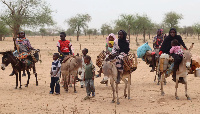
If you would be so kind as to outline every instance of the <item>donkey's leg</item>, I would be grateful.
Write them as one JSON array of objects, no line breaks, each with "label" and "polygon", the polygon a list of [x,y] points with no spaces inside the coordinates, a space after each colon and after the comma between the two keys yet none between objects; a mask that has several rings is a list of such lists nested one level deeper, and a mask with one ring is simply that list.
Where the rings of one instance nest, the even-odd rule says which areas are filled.
[{"label": "donkey's leg", "polygon": [[125,83],[124,94],[125,99],[127,96],[127,95],[126,91],[128,82],[125,78],[124,76],[122,79],[122,81]]},{"label": "donkey's leg", "polygon": [[160,81],[161,85],[161,95],[165,96],[163,95],[165,94],[163,90],[163,86],[164,74],[162,74],[161,77],[161,83]]},{"label": "donkey's leg", "polygon": [[[15,73],[16,77],[16,85],[15,89],[17,89],[18,85],[18,73]],[[21,73],[20,72],[20,74],[21,74]]]},{"label": "donkey's leg", "polygon": [[35,73],[36,81],[36,86],[38,86],[37,74],[38,73]]},{"label": "donkey's leg", "polygon": [[117,104],[119,105],[120,104],[118,94],[118,83],[116,83],[116,88],[117,100]]},{"label": "donkey's leg", "polygon": [[176,89],[175,93],[175,97],[178,101],[179,100],[179,96],[178,98],[177,93],[178,83],[179,77],[176,78],[176,83],[175,87]]},{"label": "donkey's leg", "polygon": [[159,85],[161,79],[162,73],[160,72],[158,72],[157,76],[158,74],[158,79],[157,77],[158,80],[157,85]]},{"label": "donkey's leg", "polygon": [[19,73],[19,80],[20,84],[19,88],[21,89],[21,85],[22,87],[21,82],[21,70]]},{"label": "donkey's leg", "polygon": [[30,77],[30,73],[31,72],[27,71],[28,76],[27,85],[26,83],[25,87],[28,87]]},{"label": "donkey's leg", "polygon": [[128,99],[130,99],[130,91],[131,79],[131,72],[128,78]]},{"label": "donkey's leg", "polygon": [[113,94],[113,98],[112,103],[116,102],[115,101],[115,93],[114,82],[113,78],[110,78],[110,83],[112,88]]},{"label": "donkey's leg", "polygon": [[74,75],[74,93],[77,93],[75,86],[76,82],[76,77]]},{"label": "donkey's leg", "polygon": [[191,100],[191,99],[187,93],[187,81],[185,77],[183,78],[185,82],[185,95],[187,98],[187,100]]}]

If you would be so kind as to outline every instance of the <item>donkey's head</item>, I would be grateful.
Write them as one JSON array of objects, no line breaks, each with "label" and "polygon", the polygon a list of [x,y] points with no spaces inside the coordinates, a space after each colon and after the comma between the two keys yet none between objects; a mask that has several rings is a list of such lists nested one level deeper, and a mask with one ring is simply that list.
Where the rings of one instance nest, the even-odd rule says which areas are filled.
[{"label": "donkey's head", "polygon": [[0,52],[0,54],[2,54],[3,55],[2,60],[1,69],[4,70],[5,70],[5,66],[6,68],[11,62],[11,56],[13,55],[11,51],[7,51],[5,52]]},{"label": "donkey's head", "polygon": [[117,73],[117,70],[114,63],[110,61],[103,61],[102,71],[103,71],[104,76],[109,76],[114,74]]},{"label": "donkey's head", "polygon": [[183,61],[182,59],[183,62],[186,66],[186,68],[190,68],[191,62],[191,58],[192,56],[190,52],[193,47],[194,43],[192,43],[192,44],[188,50],[183,49],[182,45],[181,47],[183,50]]},{"label": "donkey's head", "polygon": [[75,56],[75,61],[77,66],[78,64],[78,67],[82,67],[82,57],[80,56]]}]

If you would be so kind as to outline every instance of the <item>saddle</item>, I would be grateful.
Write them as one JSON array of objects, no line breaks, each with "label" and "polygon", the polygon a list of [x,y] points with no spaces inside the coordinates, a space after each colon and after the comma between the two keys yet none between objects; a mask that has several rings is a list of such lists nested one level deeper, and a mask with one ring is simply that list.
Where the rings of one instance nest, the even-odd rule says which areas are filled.
[{"label": "saddle", "polygon": [[75,56],[71,55],[66,56],[63,60],[62,63],[64,63],[72,57],[73,58],[75,58]]}]

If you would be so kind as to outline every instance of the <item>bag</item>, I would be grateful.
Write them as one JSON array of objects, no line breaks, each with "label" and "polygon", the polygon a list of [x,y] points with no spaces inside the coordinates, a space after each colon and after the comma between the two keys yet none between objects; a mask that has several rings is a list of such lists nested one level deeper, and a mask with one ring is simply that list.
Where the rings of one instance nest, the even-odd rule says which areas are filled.
[{"label": "bag", "polygon": [[96,64],[100,69],[102,66],[103,61],[106,57],[106,53],[107,52],[103,51],[97,56],[96,63]]},{"label": "bag", "polygon": [[137,68],[137,59],[135,63],[135,58],[138,58],[134,55],[136,54],[129,54],[123,58],[124,66],[124,71],[128,71],[132,72],[136,70]]},{"label": "bag", "polygon": [[146,43],[139,47],[138,46],[137,53],[138,58],[143,58],[144,54],[145,56],[146,51],[150,50],[151,51],[152,51],[151,47],[147,44],[149,43],[147,41]]}]

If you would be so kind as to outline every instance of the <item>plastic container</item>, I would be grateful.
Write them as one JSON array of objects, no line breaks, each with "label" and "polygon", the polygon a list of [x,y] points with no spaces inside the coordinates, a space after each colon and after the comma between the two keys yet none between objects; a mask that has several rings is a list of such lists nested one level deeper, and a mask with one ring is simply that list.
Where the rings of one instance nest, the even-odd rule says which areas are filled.
[{"label": "plastic container", "polygon": [[160,59],[160,67],[159,67],[161,72],[165,71],[168,67],[169,57],[169,55],[165,53],[163,54],[161,54]]}]

